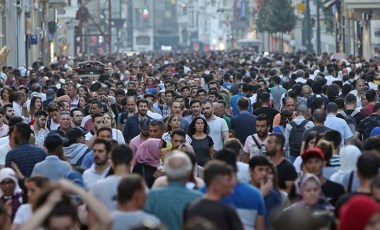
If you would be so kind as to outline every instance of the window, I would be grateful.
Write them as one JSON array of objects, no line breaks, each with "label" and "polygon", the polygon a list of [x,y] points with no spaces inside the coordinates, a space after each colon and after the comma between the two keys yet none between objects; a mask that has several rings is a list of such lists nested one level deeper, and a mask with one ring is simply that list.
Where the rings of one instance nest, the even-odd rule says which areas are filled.
[{"label": "window", "polygon": [[139,45],[150,45],[150,37],[148,36],[137,36],[136,39],[136,44]]}]

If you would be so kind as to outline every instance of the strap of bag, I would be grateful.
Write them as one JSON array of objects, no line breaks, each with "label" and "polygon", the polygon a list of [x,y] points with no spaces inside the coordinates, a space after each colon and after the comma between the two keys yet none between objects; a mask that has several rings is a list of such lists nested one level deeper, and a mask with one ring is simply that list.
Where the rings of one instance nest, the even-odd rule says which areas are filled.
[{"label": "strap of bag", "polygon": [[256,139],[254,135],[251,135],[252,138],[259,150],[263,149],[262,148],[262,147],[259,143],[257,139]]},{"label": "strap of bag", "polygon": [[352,188],[354,173],[354,172],[353,170],[350,174],[349,178],[348,189],[348,193],[351,193],[352,192]]}]

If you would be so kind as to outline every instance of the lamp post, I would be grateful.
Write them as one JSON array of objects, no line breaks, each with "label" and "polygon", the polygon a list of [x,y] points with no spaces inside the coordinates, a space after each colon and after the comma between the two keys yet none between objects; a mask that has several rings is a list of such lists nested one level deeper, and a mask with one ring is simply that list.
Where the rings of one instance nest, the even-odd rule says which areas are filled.
[{"label": "lamp post", "polygon": [[316,49],[317,55],[321,54],[321,35],[320,18],[320,0],[316,0],[316,11],[317,9],[316,16],[316,45],[317,51]]},{"label": "lamp post", "polygon": [[305,18],[305,22],[306,26],[305,30],[306,34],[306,48],[308,52],[312,52],[313,48],[313,46],[311,42],[311,37],[312,33],[311,29],[311,24],[310,7],[310,0],[306,0]]}]

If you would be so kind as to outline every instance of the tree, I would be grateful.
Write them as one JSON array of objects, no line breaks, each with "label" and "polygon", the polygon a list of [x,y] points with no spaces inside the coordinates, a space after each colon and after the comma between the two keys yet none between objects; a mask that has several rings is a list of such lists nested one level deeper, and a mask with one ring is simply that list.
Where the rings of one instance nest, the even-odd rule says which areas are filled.
[{"label": "tree", "polygon": [[261,32],[277,33],[281,33],[283,40],[283,33],[290,31],[294,29],[296,25],[296,18],[295,14],[294,9],[291,4],[291,0],[265,0],[262,7],[259,11],[257,25],[258,23],[258,30]]}]

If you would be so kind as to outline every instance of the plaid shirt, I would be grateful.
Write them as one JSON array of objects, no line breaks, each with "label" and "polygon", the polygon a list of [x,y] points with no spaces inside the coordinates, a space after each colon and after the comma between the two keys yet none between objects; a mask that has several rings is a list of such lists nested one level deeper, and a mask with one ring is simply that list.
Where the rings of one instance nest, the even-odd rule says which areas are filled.
[{"label": "plaid shirt", "polygon": [[186,187],[184,183],[175,182],[168,184],[170,185],[160,188],[151,190],[148,195],[145,210],[149,213],[159,218],[164,225],[167,226],[168,230],[175,230],[182,229],[183,223],[183,213],[186,206],[191,202],[195,200],[201,199],[203,197],[202,193],[195,190],[191,190]]}]

